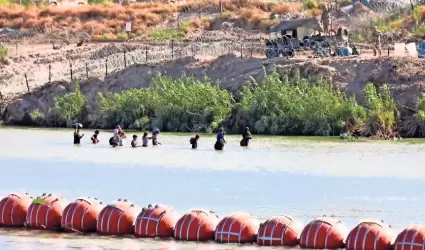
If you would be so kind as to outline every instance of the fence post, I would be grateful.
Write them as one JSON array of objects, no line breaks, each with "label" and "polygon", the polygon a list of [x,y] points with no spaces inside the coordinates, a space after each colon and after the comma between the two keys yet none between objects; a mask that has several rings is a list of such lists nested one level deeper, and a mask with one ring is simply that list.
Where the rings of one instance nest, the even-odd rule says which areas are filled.
[{"label": "fence post", "polygon": [[175,39],[171,40],[171,57],[174,58],[174,40]]},{"label": "fence post", "polygon": [[17,57],[18,53],[18,43],[16,40],[15,47],[15,54]]},{"label": "fence post", "polygon": [[124,63],[125,69],[127,66],[126,53],[124,50]]},{"label": "fence post", "polygon": [[252,41],[251,48],[251,57],[253,57],[253,53],[254,41]]},{"label": "fence post", "polygon": [[86,71],[86,77],[88,80],[89,76],[89,72],[88,65],[87,61],[85,65]]},{"label": "fence post", "polygon": [[25,75],[24,73],[27,88],[28,94],[30,94],[30,90],[28,80],[26,72]]},{"label": "fence post", "polygon": [[50,63],[48,68],[49,70],[49,75],[48,78],[49,76],[49,81],[48,81],[50,84],[51,80],[51,66]]},{"label": "fence post", "polygon": [[223,10],[222,1],[223,0],[219,0],[219,7],[220,15],[222,15]]},{"label": "fence post", "polygon": [[240,57],[243,58],[243,43],[241,39],[240,52]]},{"label": "fence post", "polygon": [[191,44],[192,56],[195,56],[194,46],[192,42]]},{"label": "fence post", "polygon": [[73,80],[73,74],[72,63],[70,63],[70,69],[71,83]]},{"label": "fence post", "polygon": [[106,58],[105,63],[106,72],[105,73],[105,77],[107,77],[108,73],[108,58]]},{"label": "fence post", "polygon": [[145,60],[147,64],[148,62],[148,48],[146,45],[145,52]]}]

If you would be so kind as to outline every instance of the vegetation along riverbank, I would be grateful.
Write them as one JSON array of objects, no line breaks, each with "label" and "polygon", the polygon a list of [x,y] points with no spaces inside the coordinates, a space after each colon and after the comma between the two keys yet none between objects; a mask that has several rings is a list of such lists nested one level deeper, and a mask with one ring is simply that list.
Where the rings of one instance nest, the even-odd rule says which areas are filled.
[{"label": "vegetation along riverbank", "polygon": [[[52,101],[40,106],[19,102],[19,109],[27,110],[20,121],[7,119],[18,108],[12,104],[7,107],[3,115],[5,125],[24,125],[56,127],[61,126],[69,126],[77,121],[90,128],[111,128],[118,124],[130,129],[148,129],[155,126],[163,131],[178,132],[211,132],[223,125],[228,132],[239,133],[248,125],[254,133],[263,134],[333,135],[337,135],[348,130],[356,131],[366,136],[384,134],[390,131],[397,131],[404,137],[418,137],[423,135],[425,130],[425,96],[420,97],[415,110],[407,112],[395,101],[387,85],[378,86],[370,82],[364,86],[362,98],[357,98],[334,87],[331,79],[320,77],[312,81],[302,77],[298,71],[291,74],[282,74],[273,66],[259,82],[251,78],[235,92],[222,88],[220,84],[207,78],[201,79],[188,76],[173,78],[166,75],[157,74],[146,88],[129,89],[115,92],[110,91],[93,93],[93,89],[84,89],[84,84],[80,86],[79,81],[75,81],[68,90],[63,87],[50,87],[49,93],[44,92]],[[43,103],[42,98],[33,96]]]}]

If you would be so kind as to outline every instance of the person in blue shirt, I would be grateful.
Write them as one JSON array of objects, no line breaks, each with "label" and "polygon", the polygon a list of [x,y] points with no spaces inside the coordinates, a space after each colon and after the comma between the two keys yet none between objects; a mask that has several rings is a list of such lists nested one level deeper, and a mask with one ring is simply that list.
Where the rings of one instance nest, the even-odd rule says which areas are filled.
[{"label": "person in blue shirt", "polygon": [[160,133],[159,128],[158,130],[157,128],[153,130],[152,133],[152,137],[149,139],[152,139],[152,144],[155,145],[162,145],[161,143],[157,141],[158,136]]},{"label": "person in blue shirt", "polygon": [[215,150],[223,150],[224,146],[225,142],[226,143],[224,138],[225,132],[224,133],[223,128],[219,128],[217,135],[217,140],[214,146]]}]

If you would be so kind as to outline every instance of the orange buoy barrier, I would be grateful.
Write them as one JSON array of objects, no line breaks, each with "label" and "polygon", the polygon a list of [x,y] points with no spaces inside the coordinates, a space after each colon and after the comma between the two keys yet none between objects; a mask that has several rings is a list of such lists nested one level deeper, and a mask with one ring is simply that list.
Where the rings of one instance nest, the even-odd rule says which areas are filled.
[{"label": "orange buoy barrier", "polygon": [[32,197],[30,197],[28,193],[11,193],[0,201],[0,226],[6,226],[10,227],[17,226],[24,226],[26,218],[27,212],[32,201]]},{"label": "orange buoy barrier", "polygon": [[215,233],[215,241],[223,243],[223,242],[230,243],[245,243],[256,242],[256,239],[259,227],[259,222],[256,218],[251,215],[247,213],[242,212],[238,212],[225,217],[219,222],[216,228]]},{"label": "orange buoy barrier", "polygon": [[368,249],[379,250],[391,250],[391,242],[393,238],[393,235],[389,226],[383,222],[369,221],[362,221],[356,226],[352,229],[347,238],[346,243],[346,250],[364,250]]},{"label": "orange buoy barrier", "polygon": [[100,212],[103,207],[102,203],[95,198],[88,197],[86,198],[79,198],[74,201],[66,206],[63,212],[61,221],[61,225],[66,231],[89,232],[96,232],[97,218]]},{"label": "orange buoy barrier", "polygon": [[66,202],[62,196],[51,194],[46,195],[44,192],[42,195],[33,200],[30,206],[29,206],[26,218],[26,225],[31,228],[57,230],[61,228],[61,218],[63,210],[66,205]]},{"label": "orange buoy barrier", "polygon": [[394,243],[394,250],[423,250],[425,245],[425,225],[417,224],[413,224],[405,229],[397,235],[397,236]]},{"label": "orange buoy barrier", "polygon": [[344,240],[346,239],[347,231],[344,225],[341,221],[335,218],[331,217],[319,217],[314,220],[305,226],[301,234],[300,239],[300,248],[323,249],[334,249],[343,248],[344,244]]},{"label": "orange buoy barrier", "polygon": [[126,199],[124,200],[119,199],[119,200],[115,202],[104,207],[99,214],[96,227],[99,234],[108,235],[125,235],[133,233],[133,224],[136,219],[137,213],[135,206]]},{"label": "orange buoy barrier", "polygon": [[298,240],[300,236],[303,229],[303,225],[300,221],[289,216],[283,215],[277,215],[279,216],[274,216],[264,222],[260,224],[257,237],[257,244],[261,246],[294,246],[298,245]]},{"label": "orange buoy barrier", "polygon": [[218,221],[218,216],[213,213],[209,211],[201,210],[191,210],[181,217],[177,222],[175,226],[174,233],[174,238],[180,240],[195,241],[199,241],[214,240],[214,232],[216,228]]},{"label": "orange buoy barrier", "polygon": [[174,226],[176,223],[176,219],[174,215],[174,211],[170,208],[166,206],[158,205],[152,206],[150,203],[147,208],[143,208],[139,215],[137,216],[134,230],[135,236],[140,237],[172,237],[174,232]]}]

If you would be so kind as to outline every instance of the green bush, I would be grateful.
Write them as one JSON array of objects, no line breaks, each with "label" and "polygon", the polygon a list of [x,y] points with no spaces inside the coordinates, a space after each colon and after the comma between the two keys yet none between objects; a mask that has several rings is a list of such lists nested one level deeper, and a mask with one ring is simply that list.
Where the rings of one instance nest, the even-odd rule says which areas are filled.
[{"label": "green bush", "polygon": [[112,127],[120,123],[123,127],[136,128],[145,128],[152,117],[153,126],[166,131],[182,131],[180,132],[207,130],[217,127],[221,122],[227,118],[233,107],[230,93],[211,84],[208,80],[200,81],[194,78],[184,76],[177,80],[171,78],[166,76],[157,75],[153,80],[152,85],[146,89],[136,89],[124,91],[118,94],[114,93],[98,94],[100,110],[99,125],[103,127]]},{"label": "green bush", "polygon": [[392,97],[389,89],[387,85],[383,85],[379,90],[373,83],[368,83],[365,87],[363,91],[365,97],[365,101],[364,105],[366,109],[367,113],[366,131],[364,133],[368,135],[386,134],[388,131],[392,131],[395,125],[398,118],[398,112],[396,104]]},{"label": "green bush", "polygon": [[8,56],[8,50],[7,46],[1,43],[0,44],[0,58],[3,58]]},{"label": "green bush", "polygon": [[159,75],[153,79],[152,90],[156,93],[160,101],[155,110],[156,117],[155,126],[171,131],[189,131],[194,130],[196,131],[214,129],[223,121],[228,117],[233,107],[231,94],[217,86],[210,83],[208,79],[201,81],[194,78],[184,76],[177,80],[172,79],[171,77]]},{"label": "green bush", "polygon": [[332,85],[330,80],[321,79],[311,85],[308,80],[301,78],[298,71],[292,80],[285,76],[281,75],[274,70],[265,77],[262,83],[254,87],[247,85],[243,87],[241,104],[242,112],[238,115],[247,117],[248,124],[252,124],[254,132],[265,134],[306,134],[323,135],[338,134],[343,131],[364,121],[366,114],[363,108],[357,104],[353,97],[347,98],[339,90],[333,90]]},{"label": "green bush", "polygon": [[163,40],[168,40],[172,39],[181,40],[184,38],[185,34],[182,32],[176,29],[168,28],[156,28],[155,30],[154,28],[150,36],[152,38],[150,39],[162,41]]},{"label": "green bush", "polygon": [[84,95],[81,91],[79,82],[78,80],[74,82],[74,91],[66,94],[62,96],[56,97],[54,99],[55,106],[59,114],[60,119],[64,123],[69,127],[74,123],[78,121],[77,120],[81,115],[84,109],[86,100]]},{"label": "green bush", "polygon": [[41,112],[40,113],[39,109],[34,109],[36,110],[33,110],[30,114],[31,119],[34,123],[38,125],[42,125],[44,123],[45,119],[45,115]]},{"label": "green bush", "polygon": [[113,127],[118,124],[120,124],[125,127],[134,128],[142,128],[150,121],[147,117],[153,114],[155,107],[159,101],[154,92],[149,89],[133,89],[131,90],[127,90],[120,93],[98,93],[98,97],[100,110],[100,116],[98,122],[102,128]]}]

